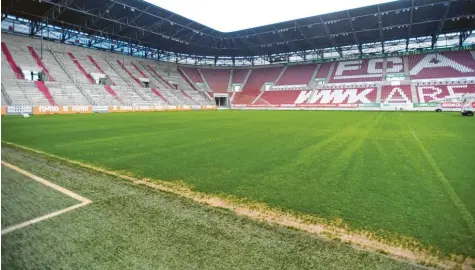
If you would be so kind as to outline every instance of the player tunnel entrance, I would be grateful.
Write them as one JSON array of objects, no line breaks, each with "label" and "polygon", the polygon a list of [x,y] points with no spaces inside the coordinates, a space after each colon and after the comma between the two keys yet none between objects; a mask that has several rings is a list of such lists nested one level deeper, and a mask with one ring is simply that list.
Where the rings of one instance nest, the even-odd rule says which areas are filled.
[{"label": "player tunnel entrance", "polygon": [[217,107],[226,108],[230,107],[229,106],[229,99],[227,95],[215,95],[214,97],[215,103]]}]

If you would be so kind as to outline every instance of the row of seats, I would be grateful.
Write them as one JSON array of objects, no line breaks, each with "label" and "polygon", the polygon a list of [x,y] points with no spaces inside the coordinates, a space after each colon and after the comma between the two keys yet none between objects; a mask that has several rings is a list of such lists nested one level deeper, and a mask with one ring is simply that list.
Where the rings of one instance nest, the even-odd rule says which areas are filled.
[{"label": "row of seats", "polygon": [[[312,77],[329,81],[328,89],[339,90],[336,83],[349,83],[381,81],[386,72],[406,73],[413,80],[440,78],[458,78],[475,77],[475,52],[466,51],[444,52],[439,54],[413,55],[406,58],[392,57],[385,60],[379,59],[369,59],[317,64],[257,67],[251,69],[209,68],[178,67],[174,64],[127,56],[45,41],[40,60],[35,54],[39,49],[39,41],[35,39],[2,34],[2,96],[8,96],[12,103],[33,104],[57,103],[80,104],[84,102],[98,104],[118,104],[156,103],[171,102],[175,104],[212,104],[212,99],[204,91],[210,92],[211,97],[214,93],[229,93],[232,84],[242,84],[242,89],[234,95],[234,104],[243,103],[262,102],[266,103],[287,102],[306,88],[292,89],[292,85],[310,85]],[[365,92],[365,98],[372,100],[389,98],[395,100],[408,100],[424,99],[426,95],[404,87],[394,92],[391,87],[382,86],[380,96],[375,95],[376,91]],[[50,81],[39,85],[27,80],[24,84],[18,82],[19,76],[17,66],[26,70],[47,68]],[[90,73],[104,73],[110,80],[110,87],[95,85],[91,77]],[[264,83],[283,87],[286,91],[263,92]],[[146,88],[140,79],[148,79],[150,86]],[[207,85],[205,89],[196,85]]]},{"label": "row of seats", "polygon": [[354,88],[332,89],[320,89],[304,91],[265,91],[256,101],[256,96],[243,95],[240,99],[234,101],[235,104],[256,104],[284,105],[293,104],[331,104],[335,105],[346,104],[384,103],[393,104],[418,103],[427,103],[453,96],[459,96],[463,94],[475,94],[475,84],[455,84],[451,85],[417,86],[411,87],[411,85],[383,85],[380,90],[375,87]]},{"label": "row of seats", "polygon": [[[10,105],[46,105],[50,104],[79,105],[91,104],[104,105],[136,105],[145,104],[152,105],[156,104],[187,105],[205,105],[212,104],[212,100],[201,93],[188,94],[176,89],[182,89],[190,91],[192,87],[183,87],[185,81],[177,71],[170,68],[164,71],[151,60],[139,61],[132,57],[125,57],[110,53],[63,45],[59,48],[57,43],[43,42],[46,49],[41,52],[42,60],[30,50],[37,48],[38,40],[2,34],[3,40],[2,49],[6,49],[2,54],[2,95],[8,97]],[[42,84],[35,84],[29,77],[19,81],[16,74],[11,66],[11,62],[7,61],[7,56],[13,59],[14,65],[25,70],[38,71],[47,68],[49,80]],[[147,78],[150,82],[150,86],[155,88],[159,91],[170,92],[170,100],[166,102],[162,98],[157,99],[150,88],[145,88],[135,81],[139,78]],[[104,73],[109,79],[110,86],[96,85],[90,73]],[[171,83],[175,83],[175,90]]]},{"label": "row of seats", "polygon": [[417,86],[416,89],[419,100],[422,103],[426,103],[431,102],[435,100],[442,99],[448,97],[459,96],[466,93],[471,94],[475,94],[475,84],[461,84],[459,85],[446,85],[424,86]]},{"label": "row of seats", "polygon": [[469,51],[455,51],[453,52],[445,52],[436,54],[418,55],[413,55],[409,56],[410,73],[411,79],[423,79],[442,78],[465,77],[475,77],[475,60],[473,54]]},{"label": "row of seats", "polygon": [[277,81],[276,85],[293,85],[304,84],[308,85],[317,67],[316,65],[310,64],[304,64],[302,65],[291,65],[287,67],[287,68],[279,80]]}]

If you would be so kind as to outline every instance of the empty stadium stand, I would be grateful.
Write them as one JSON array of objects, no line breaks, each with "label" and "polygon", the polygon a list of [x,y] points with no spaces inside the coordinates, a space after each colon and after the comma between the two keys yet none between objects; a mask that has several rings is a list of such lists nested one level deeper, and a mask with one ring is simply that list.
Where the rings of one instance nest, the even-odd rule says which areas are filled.
[{"label": "empty stadium stand", "polygon": [[229,89],[229,82],[230,78],[231,70],[227,69],[214,69],[202,68],[201,72],[205,78],[206,81],[213,92],[222,93],[227,93]]},{"label": "empty stadium stand", "polygon": [[315,71],[317,66],[313,64],[303,64],[301,65],[291,65],[286,68],[284,73],[276,83],[276,85],[308,85],[310,82]]},{"label": "empty stadium stand", "polygon": [[295,104],[295,102],[302,91],[266,91],[259,99],[268,104],[278,105]]},{"label": "empty stadium stand", "polygon": [[453,52],[446,52],[434,54],[418,55],[413,55],[409,56],[410,73],[411,79],[426,79],[443,78],[466,77],[475,77],[475,61],[469,51],[455,51]]},{"label": "empty stadium stand", "polygon": [[466,93],[475,94],[475,84],[459,84],[457,85],[443,85],[421,86],[417,86],[417,91],[418,97],[421,103],[428,103],[441,98],[460,95]]},{"label": "empty stadium stand", "polygon": [[[39,40],[24,37],[2,34],[2,104],[13,105],[158,105],[203,105],[214,104],[213,95],[229,93],[233,105],[289,105],[333,107],[350,107],[355,104],[396,104],[429,103],[438,99],[463,93],[475,93],[475,52],[467,51],[454,51],[428,54],[332,62],[317,64],[304,64],[261,66],[239,68],[215,67],[191,67],[139,58],[45,41],[41,52]],[[385,77],[396,73],[399,82],[394,83]],[[42,80],[37,79],[42,73]]]},{"label": "empty stadium stand", "polygon": [[[186,85],[186,80],[180,74],[176,66],[167,66],[164,70],[152,60],[143,60],[95,50],[44,41],[42,52],[39,40],[6,34],[2,34],[2,96],[8,105],[154,105],[208,105],[213,103],[210,98]],[[97,76],[107,79],[100,84]],[[146,88],[145,82],[149,84]]]},{"label": "empty stadium stand", "polygon": [[381,81],[383,73],[382,62],[383,64],[383,59],[365,59],[363,60],[343,61],[337,63],[330,78],[329,83],[366,82]]},{"label": "empty stadium stand", "polygon": [[241,104],[252,103],[261,93],[262,88],[265,83],[274,83],[281,71],[283,67],[270,67],[266,68],[260,68],[252,69],[247,79],[243,84],[242,92],[237,93],[232,103]]},{"label": "empty stadium stand", "polygon": [[413,96],[411,90],[411,86],[409,85],[397,85],[399,86],[384,85],[382,88],[381,99],[381,103],[393,103],[397,104],[404,103],[412,103],[413,101]]}]

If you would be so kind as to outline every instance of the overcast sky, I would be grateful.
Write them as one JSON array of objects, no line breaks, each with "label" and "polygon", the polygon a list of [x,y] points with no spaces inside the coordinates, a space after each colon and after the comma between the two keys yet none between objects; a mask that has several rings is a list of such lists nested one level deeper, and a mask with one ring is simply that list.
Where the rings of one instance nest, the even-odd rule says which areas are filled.
[{"label": "overcast sky", "polygon": [[230,32],[284,21],[344,10],[365,6],[386,2],[390,2],[395,0],[145,0],[163,8],[193,20],[222,32]]}]

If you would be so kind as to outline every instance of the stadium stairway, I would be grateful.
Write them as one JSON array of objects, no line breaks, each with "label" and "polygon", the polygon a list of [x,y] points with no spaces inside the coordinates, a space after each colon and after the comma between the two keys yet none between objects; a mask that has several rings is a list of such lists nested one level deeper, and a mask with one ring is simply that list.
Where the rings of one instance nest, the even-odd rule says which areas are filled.
[{"label": "stadium stairway", "polygon": [[16,63],[11,54],[7,46],[4,42],[1,43],[2,51],[2,52],[10,66],[12,70],[16,76],[17,79],[24,79],[24,74]]},{"label": "stadium stairway", "polygon": [[203,77],[202,69],[197,69],[198,72],[204,85],[204,88],[200,90],[207,91],[214,92],[214,91],[210,86],[208,82],[204,76]]},{"label": "stadium stairway", "polygon": [[104,89],[111,95],[119,102],[122,103],[121,99],[117,94],[111,87],[110,85],[104,85]]},{"label": "stadium stairway", "polygon": [[87,56],[89,60],[95,67],[98,71],[108,77],[109,81],[110,81],[111,85],[116,85],[112,79],[110,77],[101,67],[95,60],[93,56],[89,55]]},{"label": "stadium stairway", "polygon": [[34,82],[37,88],[45,97],[48,101],[50,105],[56,105],[56,103],[49,90],[45,84],[44,82],[40,81],[36,81]]},{"label": "stadium stairway", "polygon": [[163,88],[164,86],[162,82],[158,79],[153,76],[142,64],[139,60],[138,62],[131,61],[130,63],[136,70],[140,74],[142,78],[145,78],[149,80],[149,87],[153,88],[154,87]]},{"label": "stadium stairway", "polygon": [[140,67],[135,64],[136,63],[131,62],[131,64],[140,74],[143,78],[148,78],[148,77],[140,68]]},{"label": "stadium stairway", "polygon": [[315,79],[321,66],[322,65],[318,64],[315,67],[315,68],[307,85],[310,87],[313,87],[315,83]]},{"label": "stadium stairway", "polygon": [[161,84],[165,86],[166,88],[171,89],[173,88],[171,84],[162,76],[151,66],[148,64],[142,64],[146,66],[151,73],[152,74],[156,76],[157,78],[161,83]]},{"label": "stadium stairway", "polygon": [[242,89],[243,91],[246,86],[253,71],[253,69],[248,69],[248,71],[245,77],[243,82],[242,83],[241,89]]},{"label": "stadium stairway", "polygon": [[[281,78],[285,73],[289,66],[290,65],[287,65],[283,66],[283,67],[280,72],[276,79],[273,81],[274,85],[278,85],[279,81]],[[282,85],[286,85],[285,83]]]},{"label": "stadium stairway", "polygon": [[122,68],[122,70],[126,72],[133,80],[134,81],[141,87],[143,87],[143,85],[141,81],[131,73],[131,71],[126,67],[124,63],[119,60],[116,60],[117,64]]},{"label": "stadium stairway", "polygon": [[381,103],[382,87],[382,85],[379,85],[377,86],[375,102],[377,103]]},{"label": "stadium stairway", "polygon": [[167,100],[170,105],[185,105],[185,103],[174,94],[171,92],[175,92],[175,90],[169,90],[161,89],[159,90],[163,97]]},{"label": "stadium stairway", "polygon": [[138,61],[136,62],[132,62],[132,63],[145,77],[149,79],[149,87],[152,88],[156,87],[157,88],[167,88],[167,87],[160,78],[159,78],[154,74],[148,70],[142,61]]},{"label": "stadium stairway", "polygon": [[[70,72],[74,67],[72,66],[66,67],[64,63],[61,61],[60,56],[57,55],[54,50],[50,50],[43,53],[44,59],[50,70],[54,75],[57,81],[65,85],[70,86],[67,89],[78,92],[87,99],[88,103],[86,104],[95,104],[94,101],[83,86],[78,82]],[[80,78],[85,78],[84,76],[80,76]],[[65,54],[59,54],[62,56]],[[62,57],[65,59],[66,61],[66,57]],[[76,95],[70,95],[73,96],[78,96]]]},{"label": "stadium stairway", "polygon": [[[294,104],[297,98],[303,96],[303,103],[322,104],[322,96],[318,97],[324,90],[325,99],[331,99],[335,93],[337,102],[330,101],[330,103],[353,103],[345,101],[339,102],[341,95],[356,95],[348,90],[357,89],[356,96],[364,92],[363,103],[372,102],[406,103],[419,101],[425,103],[453,94],[472,93],[475,74],[475,51],[452,51],[438,53],[385,58],[370,64],[370,60],[351,61],[350,70],[345,68],[345,62],[339,62],[263,67],[224,68],[220,67],[190,67],[129,56],[119,56],[115,54],[45,41],[47,50],[43,50],[43,60],[38,57],[38,40],[16,37],[12,40],[6,35],[5,42],[2,41],[2,96],[11,99],[5,103],[16,105],[41,104],[46,105],[55,104],[64,105],[75,104],[79,105],[96,104],[171,104],[180,105],[213,104],[213,99],[210,95],[227,93],[234,104]],[[41,84],[19,78],[19,73],[24,74],[21,70],[38,69],[39,66],[49,80]],[[403,72],[408,75],[398,85],[390,86],[388,81],[380,81],[379,75]],[[103,85],[96,85],[90,73],[98,71],[110,78],[110,88],[115,94],[106,90]],[[374,78],[367,69],[377,69],[378,81],[373,83]],[[272,91],[264,91],[263,84],[268,82],[274,84]],[[142,87],[142,78],[150,79],[151,88]],[[326,84],[322,85],[313,83],[314,78],[327,80]],[[16,39],[25,39],[24,46],[14,46]],[[231,88],[234,83],[241,84],[241,91],[236,92]],[[300,88],[301,85],[311,85],[311,88]],[[112,64],[108,62],[107,58],[114,59]],[[348,77],[338,79],[337,76]],[[363,91],[372,88],[370,92]]]},{"label": "stadium stairway", "polygon": [[[113,58],[104,57],[103,60],[105,61],[105,65],[103,66],[106,66],[110,68],[110,72],[107,73],[112,74],[113,74],[114,78],[113,78],[117,85],[126,86],[132,87],[133,86],[137,84],[137,82],[132,79],[130,79],[130,76],[126,73],[124,71],[121,67],[121,65],[117,66],[117,62],[115,62]],[[97,59],[100,61],[100,58]]]},{"label": "stadium stairway", "polygon": [[2,86],[5,90],[8,96],[10,97],[11,105],[29,105],[31,104],[31,100],[27,97],[26,93],[21,88],[18,84],[18,80],[2,80]]},{"label": "stadium stairway", "polygon": [[232,88],[232,84],[234,73],[234,69],[231,69],[230,72],[228,80],[228,85],[227,89],[228,93],[229,91],[233,91]]},{"label": "stadium stairway", "polygon": [[225,69],[214,69],[202,68],[200,73],[203,75],[203,79],[208,83],[209,87],[213,92],[220,93],[227,93],[228,89],[232,88],[231,87],[230,84],[231,80],[230,75],[231,77],[231,71],[233,70]]},{"label": "stadium stairway", "polygon": [[28,46],[28,49],[32,57],[33,57],[37,64],[43,71],[48,77],[49,81],[55,81],[53,77],[50,73],[46,66],[44,64],[42,60],[40,59],[35,50],[32,46]]},{"label": "stadium stairway", "polygon": [[68,54],[70,58],[74,63],[78,69],[91,84],[95,84],[95,82],[94,80],[89,73],[87,73],[81,64],[71,52],[68,52]]},{"label": "stadium stairway", "polygon": [[3,106],[7,106],[12,105],[12,103],[11,99],[8,94],[2,82],[1,84],[1,94],[2,92],[1,105]]},{"label": "stadium stairway", "polygon": [[183,90],[181,90],[181,91],[185,97],[191,100],[194,100]]},{"label": "stadium stairway", "polygon": [[416,86],[413,84],[409,85],[411,86],[412,102],[414,103],[418,103],[419,101],[418,95],[417,93]]},{"label": "stadium stairway", "polygon": [[308,85],[311,80],[312,76],[316,69],[316,65],[312,64],[308,65],[307,63],[302,65],[289,65],[284,68],[284,72],[281,77],[277,80],[275,84],[280,86],[285,85]]},{"label": "stadium stairway", "polygon": [[167,104],[169,104],[168,100],[155,88],[152,88],[152,92],[161,99]]},{"label": "stadium stairway", "polygon": [[239,84],[244,85],[244,83],[246,80],[250,71],[250,69],[233,69],[233,74],[231,84]]},{"label": "stadium stairway", "polygon": [[328,84],[331,80],[333,72],[334,71],[337,64],[338,63],[332,62],[329,67],[328,72],[326,79],[326,81]]},{"label": "stadium stairway", "polygon": [[197,86],[196,86],[194,81],[190,78],[183,68],[179,67],[178,66],[178,70],[181,76],[182,76],[192,89],[197,90],[198,90]]}]

